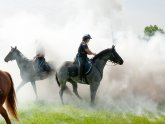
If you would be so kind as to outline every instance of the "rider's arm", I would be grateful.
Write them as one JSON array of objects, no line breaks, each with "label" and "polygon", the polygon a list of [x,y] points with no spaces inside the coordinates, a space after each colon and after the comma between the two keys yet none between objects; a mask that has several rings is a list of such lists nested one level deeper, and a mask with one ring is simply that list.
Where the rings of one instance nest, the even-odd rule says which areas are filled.
[{"label": "rider's arm", "polygon": [[84,50],[86,51],[85,52],[90,55],[96,55],[96,53],[94,53],[88,48]]},{"label": "rider's arm", "polygon": [[96,53],[94,53],[89,49],[87,44],[82,44],[82,46],[85,51],[88,55],[96,55]]}]

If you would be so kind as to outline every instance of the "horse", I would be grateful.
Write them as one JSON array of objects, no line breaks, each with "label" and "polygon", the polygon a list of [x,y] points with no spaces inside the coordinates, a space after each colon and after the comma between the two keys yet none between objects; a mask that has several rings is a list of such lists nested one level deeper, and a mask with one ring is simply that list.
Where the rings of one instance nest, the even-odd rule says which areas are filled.
[{"label": "horse", "polygon": [[66,82],[70,82],[72,84],[73,90],[73,91],[78,98],[81,99],[80,95],[78,94],[77,87],[77,82],[84,84],[90,85],[90,89],[91,105],[94,105],[95,98],[98,87],[102,79],[103,75],[103,70],[108,60],[115,64],[117,64],[122,65],[124,61],[123,60],[116,51],[115,48],[114,44],[112,47],[113,48],[109,48],[102,51],[96,55],[91,59],[92,63],[92,65],[91,69],[88,74],[85,75],[84,83],[83,81],[82,83],[78,77],[78,74],[73,76],[69,72],[70,68],[75,68],[75,66],[78,70],[78,65],[75,65],[75,63],[70,61],[65,61],[59,69],[56,74],[56,80],[60,88],[59,95],[60,93],[60,97],[62,104],[64,104],[63,99],[63,91],[67,88],[66,83]]},{"label": "horse", "polygon": [[51,69],[50,72],[46,72],[38,73],[35,68],[35,65],[33,60],[30,60],[23,55],[17,48],[18,47],[12,48],[14,47],[11,47],[11,51],[7,54],[4,60],[6,62],[14,60],[16,60],[18,66],[20,71],[20,75],[22,79],[21,83],[19,85],[16,90],[17,93],[19,89],[23,87],[26,83],[31,82],[32,86],[36,96],[36,99],[38,99],[37,89],[36,86],[35,81],[39,80],[43,80],[53,75],[55,75],[55,66],[54,68],[53,64],[49,63],[47,64],[49,65]]},{"label": "horse", "polygon": [[20,120],[18,118],[17,112],[16,101],[16,96],[14,86],[11,75],[7,72],[0,70],[0,113],[3,117],[5,120],[7,124],[11,124],[11,122],[8,116],[7,112],[3,106],[4,102],[6,105],[7,109],[11,116],[12,115],[16,120]]}]

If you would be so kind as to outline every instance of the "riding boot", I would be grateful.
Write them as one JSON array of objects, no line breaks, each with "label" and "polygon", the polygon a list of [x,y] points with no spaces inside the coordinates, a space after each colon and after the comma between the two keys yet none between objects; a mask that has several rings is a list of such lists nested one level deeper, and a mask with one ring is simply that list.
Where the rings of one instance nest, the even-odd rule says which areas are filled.
[{"label": "riding boot", "polygon": [[79,69],[79,78],[82,83],[83,77],[83,69],[82,64]]}]

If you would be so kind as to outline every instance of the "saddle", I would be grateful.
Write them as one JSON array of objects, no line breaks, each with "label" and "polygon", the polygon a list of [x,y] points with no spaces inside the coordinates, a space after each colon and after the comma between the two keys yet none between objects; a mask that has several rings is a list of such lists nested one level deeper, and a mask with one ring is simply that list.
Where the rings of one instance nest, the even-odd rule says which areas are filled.
[{"label": "saddle", "polygon": [[[75,60],[72,65],[68,67],[68,70],[69,76],[76,77],[74,76],[78,76],[78,71],[79,67],[77,61]],[[92,63],[90,59],[88,59],[85,64],[84,75],[88,75],[92,68]]]}]

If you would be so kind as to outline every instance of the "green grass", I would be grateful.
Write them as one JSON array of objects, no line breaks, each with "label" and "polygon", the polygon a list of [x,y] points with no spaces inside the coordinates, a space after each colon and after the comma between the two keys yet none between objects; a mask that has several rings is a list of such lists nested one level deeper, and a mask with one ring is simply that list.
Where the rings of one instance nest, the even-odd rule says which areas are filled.
[{"label": "green grass", "polygon": [[[143,115],[137,115],[129,113],[114,112],[110,111],[105,111],[97,110],[86,108],[81,108],[72,106],[50,105],[32,104],[27,107],[28,108],[20,107],[18,111],[21,124],[165,124],[165,115],[160,115],[158,118],[154,113],[150,113]],[[19,124],[18,122],[13,119],[12,120],[13,124]],[[5,124],[5,123],[1,118],[0,124]]]}]

